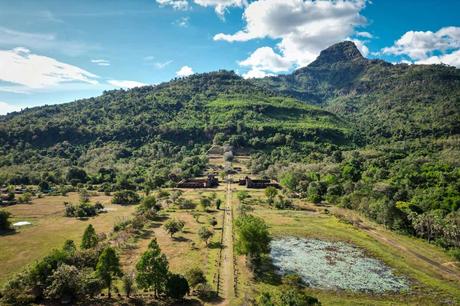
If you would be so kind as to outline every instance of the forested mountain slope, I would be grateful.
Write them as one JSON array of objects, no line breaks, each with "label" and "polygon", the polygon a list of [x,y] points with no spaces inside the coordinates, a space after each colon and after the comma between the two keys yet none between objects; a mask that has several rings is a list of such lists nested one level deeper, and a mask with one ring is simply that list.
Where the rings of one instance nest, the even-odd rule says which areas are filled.
[{"label": "forested mountain slope", "polygon": [[368,142],[383,142],[431,136],[437,137],[458,134],[460,130],[460,70],[453,67],[441,65],[415,65],[399,64],[395,65],[379,60],[372,60],[364,58],[352,42],[341,42],[323,51],[313,63],[290,74],[254,80],[254,84],[259,84],[285,95],[295,97],[309,103],[313,102],[351,121],[367,139]]},{"label": "forested mountain slope", "polygon": [[[196,75],[153,86],[125,90],[115,90],[106,92],[101,96],[65,104],[38,107],[0,117],[0,139],[1,147],[0,165],[4,178],[20,178],[27,174],[37,180],[41,172],[56,172],[71,166],[81,166],[95,173],[100,167],[113,167],[133,171],[137,168],[141,172],[152,167],[160,159],[163,166],[173,161],[181,161],[186,156],[195,156],[206,150],[214,140],[219,143],[263,149],[278,145],[302,146],[308,143],[329,143],[339,145],[350,143],[349,129],[345,121],[333,114],[316,106],[309,105],[288,97],[279,97],[273,92],[253,84],[231,72],[221,71]],[[31,181],[19,179],[22,183]]]}]

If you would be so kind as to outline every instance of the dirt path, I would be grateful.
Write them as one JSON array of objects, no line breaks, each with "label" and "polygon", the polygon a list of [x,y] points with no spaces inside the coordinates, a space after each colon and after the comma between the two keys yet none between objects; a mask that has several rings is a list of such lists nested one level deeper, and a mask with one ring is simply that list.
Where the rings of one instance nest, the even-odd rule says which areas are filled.
[{"label": "dirt path", "polygon": [[442,276],[448,276],[449,279],[460,280],[460,276],[459,272],[449,268],[443,263],[436,261],[433,257],[433,260],[415,251],[410,249],[396,241],[387,237],[386,237],[375,230],[371,229],[365,229],[361,229],[374,238],[384,243],[391,245],[391,246],[401,250],[414,256],[423,261],[430,266]]},{"label": "dirt path", "polygon": [[220,305],[228,305],[231,299],[235,296],[234,289],[234,285],[233,246],[233,217],[231,201],[232,194],[230,181],[228,178],[226,197],[225,212],[223,228],[223,247],[221,260],[220,277],[220,283],[219,294],[224,300]]}]

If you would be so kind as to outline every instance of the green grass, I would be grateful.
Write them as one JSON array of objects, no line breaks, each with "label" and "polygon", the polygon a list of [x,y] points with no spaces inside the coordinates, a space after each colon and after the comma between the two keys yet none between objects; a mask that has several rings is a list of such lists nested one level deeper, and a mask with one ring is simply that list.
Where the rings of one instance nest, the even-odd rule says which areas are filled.
[{"label": "green grass", "polygon": [[[16,233],[0,236],[0,286],[6,282],[12,275],[20,271],[30,264],[46,256],[52,249],[61,248],[66,239],[73,239],[78,246],[80,243],[81,237],[85,229],[89,224],[93,224],[97,232],[109,233],[117,219],[130,216],[134,210],[134,206],[125,206],[115,205],[111,206],[114,210],[86,220],[79,220],[75,218],[64,217],[64,207],[63,202],[66,201],[74,203],[78,201],[78,194],[71,193],[67,196],[51,196],[39,199],[34,199],[31,204],[17,204],[4,209],[12,213],[12,219],[13,223],[19,221],[29,221],[33,225],[19,228]],[[99,201],[107,206],[110,205],[110,197],[102,196],[92,197],[90,201]]]},{"label": "green grass", "polygon": [[[310,294],[319,298],[324,305],[380,305],[409,304],[417,304],[430,305],[450,302],[454,304],[460,302],[460,284],[454,280],[449,280],[447,276],[442,274],[424,261],[410,253],[401,250],[374,238],[362,230],[341,221],[333,216],[307,211],[271,210],[257,204],[254,214],[261,217],[268,223],[273,236],[295,236],[346,241],[356,245],[365,250],[370,255],[380,259],[395,270],[397,274],[406,275],[411,281],[411,291],[407,293],[382,295],[377,295],[347,292],[341,292],[313,289],[306,289]],[[398,243],[404,247],[440,262],[447,262],[451,259],[440,249],[423,241],[384,230],[376,224],[371,225],[382,236]],[[242,290],[255,294],[252,285],[242,284]],[[257,290],[270,287],[267,283],[255,283]],[[260,197],[260,192],[256,192],[253,197]]]}]

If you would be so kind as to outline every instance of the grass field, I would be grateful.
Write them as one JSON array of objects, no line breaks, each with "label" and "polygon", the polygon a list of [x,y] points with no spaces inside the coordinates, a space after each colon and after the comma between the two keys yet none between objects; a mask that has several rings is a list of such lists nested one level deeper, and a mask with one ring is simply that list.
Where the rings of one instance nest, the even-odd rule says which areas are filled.
[{"label": "grass field", "polygon": [[84,220],[73,218],[64,217],[64,201],[77,204],[79,197],[77,193],[69,193],[68,196],[49,196],[42,198],[33,200],[31,204],[19,204],[4,208],[12,214],[12,222],[24,221],[28,221],[33,224],[16,229],[18,230],[14,233],[0,236],[0,285],[6,281],[15,273],[20,271],[26,266],[40,259],[46,255],[54,248],[61,248],[66,239],[73,239],[78,246],[83,233],[88,224],[92,224],[95,228],[96,232],[102,232],[107,233],[111,231],[115,222],[121,218],[129,217],[135,209],[133,206],[110,205],[111,197],[105,196],[99,196],[91,197],[91,201],[101,201],[109,211],[98,216]]},{"label": "grass field", "polygon": [[[271,235],[276,236],[293,236],[346,241],[363,248],[370,255],[380,259],[395,270],[397,274],[404,275],[411,280],[411,289],[408,293],[378,295],[340,291],[333,291],[314,289],[306,289],[310,294],[319,298],[323,305],[416,305],[426,305],[455,304],[460,303],[460,285],[458,278],[446,273],[431,262],[441,263],[447,263],[452,260],[439,248],[420,240],[390,232],[377,225],[365,220],[366,224],[365,228],[380,235],[376,237],[371,233],[341,221],[332,215],[322,213],[322,209],[317,210],[314,206],[303,203],[304,208],[309,209],[299,211],[270,209],[263,205],[255,205],[254,214],[264,219],[269,224]],[[257,291],[277,284],[271,278],[261,277],[254,278],[243,265],[241,259],[239,269],[243,275],[240,278],[241,296],[240,301],[246,296],[255,296]],[[261,191],[250,192],[254,198],[262,198]],[[428,257],[429,262],[414,255],[414,253]],[[274,271],[270,265],[268,275]],[[386,243],[387,240],[397,245]],[[456,272],[460,271],[454,267]]]},{"label": "grass field", "polygon": [[[191,268],[198,267],[204,271],[210,285],[215,286],[215,282],[218,264],[219,254],[219,244],[222,232],[221,231],[223,213],[212,208],[207,212],[201,211],[198,206],[195,211],[201,213],[198,222],[193,218],[191,210],[183,210],[172,208],[163,209],[160,220],[152,222],[145,232],[146,234],[137,241],[136,248],[124,251],[121,255],[121,261],[125,272],[134,269],[137,261],[145,250],[153,237],[156,237],[162,251],[167,256],[171,272],[183,274]],[[210,239],[208,248],[198,237],[197,232],[201,226],[212,227],[209,223],[209,219],[215,217],[218,223],[214,227],[214,236]],[[197,204],[201,196],[208,196],[214,191],[223,201],[224,195],[222,190],[217,189],[212,191],[190,190],[183,190],[183,197],[192,200]],[[176,233],[172,239],[162,226],[167,220],[174,218],[185,222],[184,232]]]}]

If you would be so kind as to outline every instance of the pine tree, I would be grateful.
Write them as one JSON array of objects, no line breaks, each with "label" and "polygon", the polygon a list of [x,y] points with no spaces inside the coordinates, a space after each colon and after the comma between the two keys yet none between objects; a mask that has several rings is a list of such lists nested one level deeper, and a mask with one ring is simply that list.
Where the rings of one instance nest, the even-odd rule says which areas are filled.
[{"label": "pine tree", "polygon": [[164,291],[166,283],[168,279],[169,268],[167,259],[165,255],[161,253],[161,250],[155,238],[150,243],[148,249],[142,256],[138,262],[136,266],[137,272],[136,281],[140,289],[153,289],[156,297],[160,293]]},{"label": "pine tree", "polygon": [[114,249],[108,246],[101,254],[98,261],[96,268],[96,272],[99,278],[100,277],[104,284],[108,289],[108,297],[111,298],[111,292],[112,282],[114,277],[122,277],[122,272],[120,266],[119,259]]},{"label": "pine tree", "polygon": [[83,235],[81,244],[81,248],[84,249],[88,249],[92,248],[96,246],[98,242],[98,238],[94,228],[90,223],[86,229]]}]

